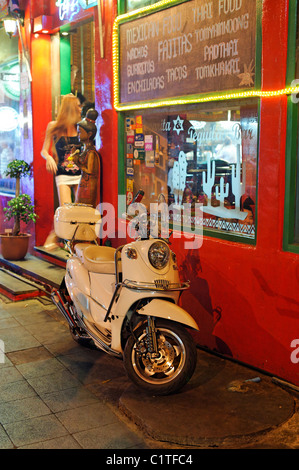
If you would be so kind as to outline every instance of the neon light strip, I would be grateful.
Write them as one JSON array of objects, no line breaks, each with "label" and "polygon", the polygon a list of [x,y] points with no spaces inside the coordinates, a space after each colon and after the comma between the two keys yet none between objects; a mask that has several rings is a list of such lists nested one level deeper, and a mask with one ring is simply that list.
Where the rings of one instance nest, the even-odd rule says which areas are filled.
[{"label": "neon light strip", "polygon": [[264,98],[295,94],[299,93],[299,86],[295,87],[288,87],[283,89],[270,91],[256,90],[249,90],[233,92],[226,92],[210,95],[200,95],[158,100],[154,100],[147,102],[136,102],[132,104],[119,104],[119,24],[144,14],[153,12],[167,6],[178,3],[178,0],[162,0],[159,2],[150,6],[141,8],[133,12],[120,15],[116,18],[113,26],[112,43],[113,67],[113,78],[114,108],[118,111],[124,111],[138,109],[164,107],[217,101],[255,97]]},{"label": "neon light strip", "polygon": [[167,100],[163,100],[146,102],[137,102],[133,104],[128,104],[123,105],[119,104],[117,100],[114,100],[114,106],[117,111],[124,111],[137,109],[152,108],[174,106],[199,103],[237,99],[257,97],[264,98],[295,94],[299,93],[299,87],[291,87],[283,89],[272,91],[261,91],[257,90],[240,92],[220,94],[216,95],[200,95],[196,97],[184,98],[175,98]]}]

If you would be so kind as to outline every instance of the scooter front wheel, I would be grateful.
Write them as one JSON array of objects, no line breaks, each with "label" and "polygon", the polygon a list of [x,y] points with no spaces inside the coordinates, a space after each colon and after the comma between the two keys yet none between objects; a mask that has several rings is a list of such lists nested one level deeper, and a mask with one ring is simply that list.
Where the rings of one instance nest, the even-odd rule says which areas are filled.
[{"label": "scooter front wheel", "polygon": [[176,392],[182,388],[190,379],[194,371],[196,365],[197,355],[195,344],[191,336],[185,328],[179,324],[172,322],[158,319],[156,322],[156,329],[158,352],[158,356],[154,358],[140,353],[138,345],[146,342],[146,337],[145,324],[137,328],[134,333],[135,338],[131,335],[126,344],[124,351],[124,365],[128,375],[134,384],[151,394],[156,395],[168,395]]}]

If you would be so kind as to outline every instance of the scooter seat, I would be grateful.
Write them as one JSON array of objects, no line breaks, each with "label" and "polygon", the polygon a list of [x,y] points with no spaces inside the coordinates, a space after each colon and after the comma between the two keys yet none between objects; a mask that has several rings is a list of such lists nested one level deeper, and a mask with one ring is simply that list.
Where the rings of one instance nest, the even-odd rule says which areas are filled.
[{"label": "scooter seat", "polygon": [[116,250],[111,247],[100,246],[80,243],[75,246],[75,251],[77,255],[86,268],[90,272],[96,273],[111,274],[115,274],[115,260],[114,256]]}]

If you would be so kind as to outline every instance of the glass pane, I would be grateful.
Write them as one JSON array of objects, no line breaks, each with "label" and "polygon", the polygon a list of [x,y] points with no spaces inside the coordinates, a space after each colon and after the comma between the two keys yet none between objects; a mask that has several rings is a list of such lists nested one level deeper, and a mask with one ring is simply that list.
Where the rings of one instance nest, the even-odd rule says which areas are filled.
[{"label": "glass pane", "polygon": [[157,201],[159,194],[163,194],[168,204],[181,206],[188,203],[195,207],[201,204],[200,221],[204,229],[231,233],[253,238],[255,234],[256,180],[258,124],[258,108],[256,100],[206,105],[193,105],[183,110],[171,108],[160,110],[153,110],[128,114],[126,120],[126,144],[127,202],[129,202],[139,189],[146,191],[143,201],[146,206]]},{"label": "glass pane", "polygon": [[0,53],[0,193],[7,195],[14,195],[15,191],[15,179],[6,177],[7,164],[14,159],[19,158],[21,154],[20,145],[20,118],[19,114],[20,92],[20,70],[18,58],[18,39],[13,37],[10,40],[3,29],[0,29],[0,41],[2,46]]},{"label": "glass pane", "polygon": [[129,12],[140,8],[154,4],[158,2],[160,0],[127,0],[127,12]]}]

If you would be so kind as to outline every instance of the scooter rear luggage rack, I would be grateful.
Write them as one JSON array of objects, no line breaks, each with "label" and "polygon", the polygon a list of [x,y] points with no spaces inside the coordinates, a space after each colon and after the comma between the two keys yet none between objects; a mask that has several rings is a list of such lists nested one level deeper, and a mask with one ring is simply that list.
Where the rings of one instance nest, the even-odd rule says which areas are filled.
[{"label": "scooter rear luggage rack", "polygon": [[180,291],[188,289],[190,286],[190,282],[188,281],[181,283],[175,283],[163,282],[164,280],[155,280],[154,283],[137,282],[128,280],[123,281],[122,286],[126,288],[133,289],[151,291]]}]

